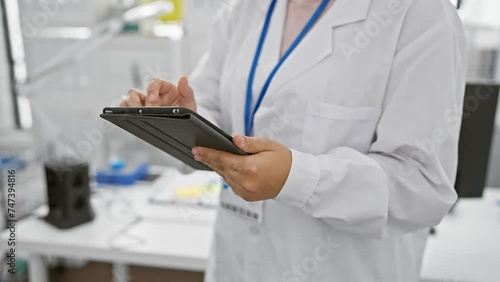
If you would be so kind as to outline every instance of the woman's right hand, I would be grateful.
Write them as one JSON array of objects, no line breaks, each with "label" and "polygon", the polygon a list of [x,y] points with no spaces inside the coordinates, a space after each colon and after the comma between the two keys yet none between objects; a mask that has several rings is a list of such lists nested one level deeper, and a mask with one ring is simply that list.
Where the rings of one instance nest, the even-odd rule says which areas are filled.
[{"label": "woman's right hand", "polygon": [[120,104],[121,107],[130,107],[153,106],[175,106],[184,107],[196,112],[197,108],[194,96],[193,90],[189,85],[187,78],[184,76],[179,79],[177,86],[163,79],[157,78],[153,79],[149,84],[147,90],[147,94],[137,89],[131,89],[123,99]]}]

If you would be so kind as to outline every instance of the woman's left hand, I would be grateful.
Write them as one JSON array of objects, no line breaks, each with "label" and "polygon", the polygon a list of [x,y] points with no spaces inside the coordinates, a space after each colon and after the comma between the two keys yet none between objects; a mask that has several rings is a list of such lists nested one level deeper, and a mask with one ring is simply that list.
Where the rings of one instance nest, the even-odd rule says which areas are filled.
[{"label": "woman's left hand", "polygon": [[192,150],[195,160],[202,162],[206,164],[224,178],[227,183],[233,190],[238,195],[247,201],[255,201],[271,199],[276,197],[279,193],[284,185],[290,171],[292,159],[291,151],[280,143],[266,138],[247,137],[240,135],[236,135],[233,139],[234,144],[244,151],[253,155],[243,156],[217,150],[201,147],[196,147]]}]

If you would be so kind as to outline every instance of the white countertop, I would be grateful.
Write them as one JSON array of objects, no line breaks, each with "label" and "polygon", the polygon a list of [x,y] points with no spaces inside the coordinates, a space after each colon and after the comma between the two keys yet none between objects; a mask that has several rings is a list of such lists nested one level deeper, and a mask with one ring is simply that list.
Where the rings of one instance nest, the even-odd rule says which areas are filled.
[{"label": "white countertop", "polygon": [[[25,219],[18,223],[16,244],[19,252],[78,258],[101,261],[198,271],[203,271],[209,255],[215,217],[215,210],[202,210],[193,208],[149,204],[148,197],[151,190],[146,187],[141,186],[133,188],[122,188],[111,191],[100,191],[93,198],[93,205],[97,215],[93,221],[67,230],[60,230],[48,224],[42,219],[36,216]],[[2,236],[2,242],[8,234],[4,232]],[[2,247],[6,248],[6,243],[2,243]],[[43,210],[37,212],[44,214]]]}]

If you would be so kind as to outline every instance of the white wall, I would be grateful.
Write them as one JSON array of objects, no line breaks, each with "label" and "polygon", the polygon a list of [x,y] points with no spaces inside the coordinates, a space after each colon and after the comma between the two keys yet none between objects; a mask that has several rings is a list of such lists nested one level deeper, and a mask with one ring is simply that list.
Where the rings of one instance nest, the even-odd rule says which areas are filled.
[{"label": "white wall", "polygon": [[476,25],[488,27],[500,28],[500,0],[463,0],[463,5],[461,9],[461,13],[466,23]]}]

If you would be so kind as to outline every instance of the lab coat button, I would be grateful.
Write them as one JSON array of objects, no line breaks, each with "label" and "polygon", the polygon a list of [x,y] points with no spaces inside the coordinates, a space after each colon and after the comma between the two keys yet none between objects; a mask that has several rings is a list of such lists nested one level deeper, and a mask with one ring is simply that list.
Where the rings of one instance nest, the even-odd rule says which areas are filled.
[{"label": "lab coat button", "polygon": [[251,226],[250,227],[250,234],[255,235],[259,235],[260,233],[260,228],[258,226],[254,225],[253,225]]}]

